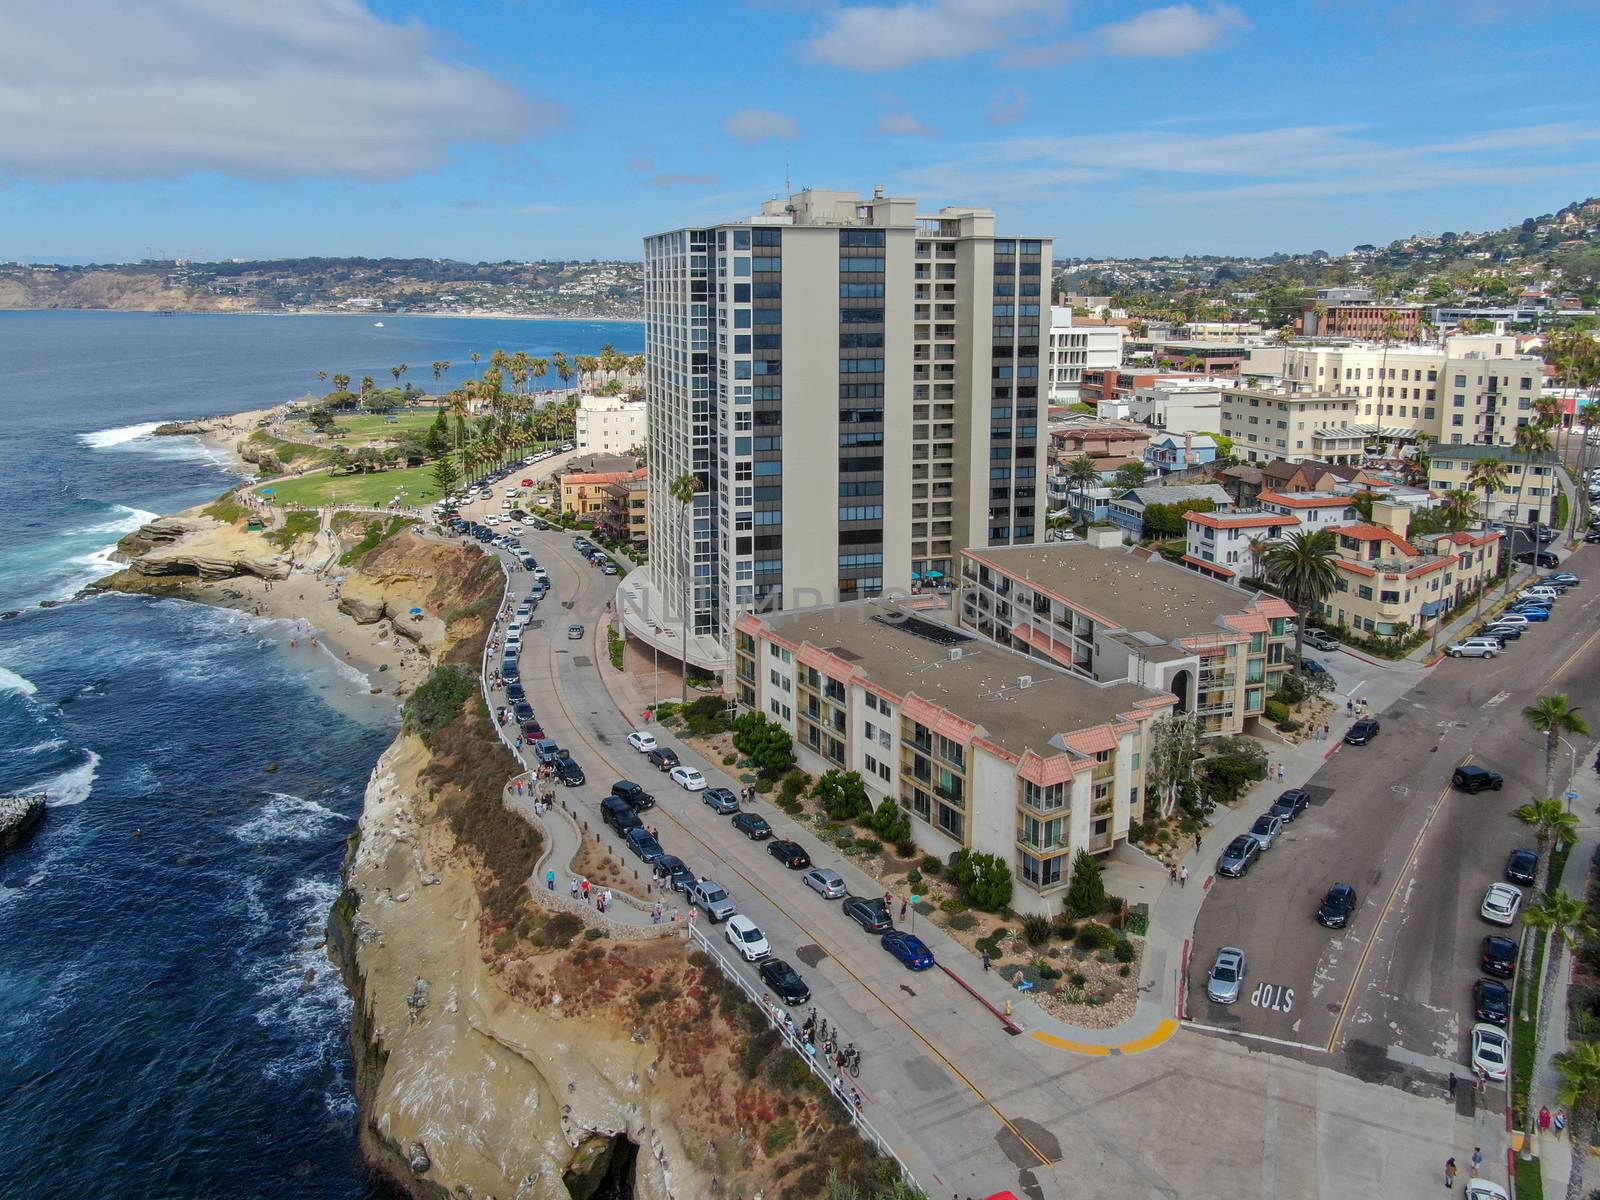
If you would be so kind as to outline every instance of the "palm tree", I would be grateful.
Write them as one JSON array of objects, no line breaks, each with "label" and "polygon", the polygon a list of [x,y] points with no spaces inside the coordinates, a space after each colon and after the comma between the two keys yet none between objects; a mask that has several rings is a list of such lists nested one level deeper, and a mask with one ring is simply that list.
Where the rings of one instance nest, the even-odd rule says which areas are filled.
[{"label": "palm tree", "polygon": [[[1569,1130],[1577,1147],[1588,1147],[1592,1141],[1600,1099],[1600,1045],[1590,1042],[1580,1042],[1567,1051],[1555,1056],[1554,1063],[1561,1078],[1558,1099],[1570,1114]],[[1572,1153],[1566,1192],[1567,1200],[1581,1200],[1588,1195],[1584,1180],[1586,1164],[1590,1157],[1589,1153]]]},{"label": "palm tree", "polygon": [[342,392],[347,391],[350,381],[350,375],[342,373],[333,374],[332,380],[335,391]]},{"label": "palm tree", "polygon": [[535,357],[530,360],[530,367],[532,376],[536,380],[542,380],[547,373],[550,365],[549,360],[543,357]]},{"label": "palm tree", "polygon": [[1298,612],[1296,635],[1296,659],[1303,662],[1303,644],[1309,616],[1336,587],[1338,578],[1335,535],[1328,528],[1313,531],[1292,533],[1268,552],[1265,558],[1267,578],[1280,589],[1284,597]]},{"label": "palm tree", "polygon": [[1084,454],[1068,463],[1066,472],[1068,480],[1072,485],[1078,496],[1078,517],[1087,525],[1087,519],[1084,515],[1084,501],[1087,488],[1100,481],[1100,472],[1090,455]]},{"label": "palm tree", "polygon": [[1534,800],[1513,810],[1512,816],[1532,829],[1535,835],[1539,862],[1539,888],[1548,890],[1549,852],[1554,845],[1571,846],[1577,839],[1578,818],[1557,800],[1548,797]]},{"label": "palm tree", "polygon": [[1570,705],[1567,694],[1540,695],[1534,703],[1524,708],[1522,715],[1531,729],[1545,736],[1545,794],[1552,797],[1555,793],[1555,767],[1557,746],[1563,732],[1586,736],[1592,732],[1581,714],[1581,707]]},{"label": "palm tree", "polygon": [[677,506],[678,521],[677,542],[683,558],[682,661],[682,680],[681,701],[687,705],[688,641],[688,628],[691,603],[691,578],[694,559],[692,537],[686,536],[685,519],[694,501],[695,495],[700,488],[698,477],[689,471],[672,480],[668,493]]},{"label": "palm tree", "polygon": [[1497,457],[1487,456],[1474,462],[1469,472],[1467,483],[1469,489],[1482,489],[1484,494],[1483,507],[1483,518],[1486,523],[1491,519],[1491,501],[1493,493],[1505,490],[1507,483],[1507,474],[1503,464]]},{"label": "palm tree", "polygon": [[[1589,921],[1585,902],[1560,888],[1542,895],[1524,909],[1523,918],[1526,927],[1546,933],[1545,977],[1539,982],[1535,1024],[1534,1071],[1544,1059],[1550,1009],[1555,1005],[1545,1002],[1554,996],[1564,954],[1572,941],[1594,936],[1596,931]],[[1527,1107],[1523,1156],[1530,1159],[1536,1116],[1531,1102]]]},{"label": "palm tree", "polygon": [[474,373],[476,378],[478,364],[481,359],[481,354],[478,352],[471,352],[470,358],[474,366]]},{"label": "palm tree", "polygon": [[1269,551],[1273,544],[1272,540],[1262,535],[1256,535],[1248,540],[1247,547],[1251,555],[1252,567],[1252,578],[1260,578],[1261,566],[1264,557]]},{"label": "palm tree", "polygon": [[1453,531],[1463,530],[1470,522],[1474,510],[1477,504],[1477,498],[1471,491],[1464,489],[1451,489],[1445,493],[1440,506],[1445,516],[1449,528]]},{"label": "palm tree", "polygon": [[317,375],[319,383],[325,382],[328,377],[328,372],[325,370],[318,370]]}]

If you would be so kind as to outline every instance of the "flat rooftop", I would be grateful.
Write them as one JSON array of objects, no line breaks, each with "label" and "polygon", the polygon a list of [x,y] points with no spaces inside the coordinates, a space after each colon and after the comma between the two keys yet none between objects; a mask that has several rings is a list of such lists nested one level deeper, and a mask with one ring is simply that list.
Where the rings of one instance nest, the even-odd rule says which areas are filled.
[{"label": "flat rooftop", "polygon": [[[1017,756],[1029,750],[1046,757],[1062,750],[1057,736],[1113,722],[1119,714],[1135,710],[1142,702],[1161,699],[1166,695],[1131,683],[1101,684],[977,637],[935,617],[916,613],[887,600],[862,600],[823,609],[762,615],[761,620],[772,631],[791,643],[807,642],[850,662],[872,682],[898,696],[913,693],[981,727],[989,739]],[[1026,688],[1018,682],[1025,675],[1033,682]]]},{"label": "flat rooftop", "polygon": [[1113,627],[1154,636],[1164,643],[1215,632],[1232,632],[1221,622],[1224,617],[1244,613],[1257,594],[1211,580],[1156,556],[1143,560],[1124,547],[1100,549],[1082,541],[1026,547],[972,549],[966,552],[977,563],[987,562],[1018,578],[1022,578],[1109,621]]}]

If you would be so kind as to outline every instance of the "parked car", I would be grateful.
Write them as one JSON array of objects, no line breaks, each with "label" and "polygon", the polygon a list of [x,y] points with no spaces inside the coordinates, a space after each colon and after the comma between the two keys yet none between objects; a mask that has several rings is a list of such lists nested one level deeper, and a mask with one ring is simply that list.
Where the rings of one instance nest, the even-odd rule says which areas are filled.
[{"label": "parked car", "polygon": [[1514,561],[1526,565],[1536,565],[1543,568],[1555,569],[1560,565],[1560,561],[1554,553],[1544,550],[1536,551],[1528,551],[1514,555]]},{"label": "parked car", "polygon": [[637,752],[646,753],[656,748],[658,743],[652,733],[644,730],[633,730],[628,736],[627,741]]},{"label": "parked car", "polygon": [[705,790],[702,794],[702,800],[716,812],[724,815],[739,812],[738,800],[734,793],[727,788],[713,787]]},{"label": "parked car", "polygon": [[1502,620],[1505,616],[1514,615],[1519,615],[1529,622],[1547,622],[1550,618],[1550,610],[1533,604],[1521,604],[1506,614],[1502,614]]},{"label": "parked car", "polygon": [[791,840],[772,840],[768,846],[768,851],[786,867],[791,870],[803,869],[811,866],[812,861],[807,853],[798,843]]},{"label": "parked car", "polygon": [[1305,643],[1320,651],[1329,652],[1338,651],[1341,647],[1341,643],[1330,634],[1320,630],[1308,630],[1305,636]]},{"label": "parked car", "polygon": [[1479,630],[1475,636],[1491,637],[1502,643],[1519,639],[1524,631],[1526,625],[1515,623],[1502,623],[1497,621]]},{"label": "parked car", "polygon": [[1343,929],[1347,927],[1358,905],[1357,893],[1351,885],[1343,883],[1334,883],[1327,892],[1316,914],[1318,922],[1330,929]]},{"label": "parked car", "polygon": [[1499,626],[1511,625],[1524,628],[1530,623],[1527,617],[1515,612],[1503,612],[1495,618],[1494,625]]},{"label": "parked car", "polygon": [[692,905],[705,911],[713,923],[724,921],[735,915],[737,909],[731,897],[721,885],[707,878],[702,878],[695,881],[686,891],[687,898]]},{"label": "parked car", "polygon": [[559,757],[560,747],[554,739],[546,738],[538,739],[534,744],[533,749],[537,762],[541,765],[552,763]]},{"label": "parked car", "polygon": [[670,748],[658,746],[647,752],[646,759],[661,772],[667,772],[680,763],[678,755]]},{"label": "parked car", "polygon": [[1547,576],[1543,582],[1548,584],[1565,588],[1581,586],[1582,581],[1580,577],[1570,571],[1561,571]]},{"label": "parked car", "polygon": [[1453,786],[1472,795],[1487,790],[1500,791],[1503,786],[1503,779],[1500,774],[1476,764],[1464,764],[1454,769],[1452,776]]},{"label": "parked car", "polygon": [[1480,955],[1480,968],[1485,974],[1501,978],[1510,978],[1516,970],[1519,950],[1518,944],[1514,939],[1501,935],[1487,935],[1482,939]]},{"label": "parked car", "polygon": [[1475,1020],[1503,1027],[1509,1023],[1510,1009],[1510,991],[1503,982],[1488,978],[1480,978],[1475,983],[1473,989],[1474,1013]]},{"label": "parked car", "polygon": [[1494,1025],[1486,1023],[1476,1023],[1471,1030],[1471,1062],[1475,1071],[1492,1081],[1504,1081],[1507,1075],[1510,1051],[1509,1039],[1503,1030]]},{"label": "parked car", "polygon": [[728,918],[726,929],[726,938],[747,962],[755,962],[770,955],[771,949],[767,940],[758,926],[746,916],[738,914]]},{"label": "parked car", "polygon": [[518,722],[533,720],[536,712],[526,700],[513,702],[512,709],[512,714]]},{"label": "parked car", "polygon": [[1487,637],[1469,637],[1459,642],[1451,644],[1447,647],[1447,654],[1452,657],[1469,657],[1492,658],[1501,652],[1502,646],[1498,640]]},{"label": "parked car", "polygon": [[1208,999],[1221,1004],[1235,1004],[1239,999],[1243,981],[1247,973],[1247,960],[1243,950],[1233,947],[1223,947],[1218,953],[1208,977],[1207,988]]},{"label": "parked car", "polygon": [[667,877],[667,884],[673,891],[685,891],[695,880],[695,875],[682,860],[673,855],[665,854],[653,864],[656,869],[665,873]]},{"label": "parked car", "polygon": [[654,806],[654,798],[638,784],[632,781],[621,780],[614,783],[611,794],[627,803],[631,809],[638,813]]},{"label": "parked car", "polygon": [[1299,665],[1299,669],[1304,672],[1313,675],[1328,675],[1329,673],[1326,667],[1318,661],[1313,659],[1302,659]]},{"label": "parked car", "polygon": [[845,897],[841,907],[845,915],[856,922],[869,933],[881,934],[893,930],[893,924],[886,906],[881,897],[865,897],[850,895]]},{"label": "parked car", "polygon": [[1509,926],[1515,923],[1522,901],[1522,893],[1520,889],[1504,882],[1496,882],[1489,887],[1485,894],[1480,910],[1480,915],[1486,920],[1499,925]]},{"label": "parked car", "polygon": [[825,899],[839,899],[847,893],[843,878],[835,871],[825,868],[812,868],[802,877],[805,884]]},{"label": "parked car", "polygon": [[584,773],[567,751],[561,751],[554,764],[556,778],[563,786],[574,787],[583,785],[587,780]]},{"label": "parked car", "polygon": [[1306,810],[1310,802],[1310,793],[1304,789],[1290,789],[1283,792],[1269,810],[1271,814],[1280,817],[1285,823],[1292,822],[1298,815]]},{"label": "parked car", "polygon": [[662,856],[664,852],[657,839],[641,825],[629,830],[624,839],[627,847],[643,861],[647,863],[657,862]]},{"label": "parked car", "polygon": [[881,946],[909,969],[913,971],[927,970],[935,966],[935,959],[931,951],[919,937],[906,931],[895,930],[883,934],[880,939]]},{"label": "parked car", "polygon": [[1217,871],[1219,875],[1231,877],[1241,877],[1246,874],[1261,852],[1260,842],[1248,835],[1242,835],[1233,839],[1225,849],[1217,862]]},{"label": "parked car", "polygon": [[787,1005],[792,1007],[806,1004],[811,998],[810,991],[799,974],[785,960],[768,958],[759,969],[759,974],[764,983]]},{"label": "parked car", "polygon": [[707,786],[706,780],[698,769],[681,765],[673,767],[670,771],[669,777],[684,790],[692,792],[706,790]]},{"label": "parked car", "polygon": [[747,812],[740,812],[732,817],[732,826],[752,841],[766,840],[772,837],[772,830],[768,822],[759,815]]},{"label": "parked car", "polygon": [[1268,812],[1258,817],[1251,827],[1248,836],[1252,837],[1260,844],[1262,851],[1269,850],[1282,830],[1285,822],[1283,818]]},{"label": "parked car", "polygon": [[1526,848],[1516,848],[1509,854],[1504,870],[1505,878],[1513,883],[1532,886],[1535,882],[1538,866],[1538,857],[1536,851]]},{"label": "parked car", "polygon": [[545,732],[541,724],[534,718],[521,723],[519,728],[525,741],[537,741],[545,738]]},{"label": "parked car", "polygon": [[1380,725],[1377,719],[1371,718],[1364,718],[1354,723],[1342,740],[1346,744],[1357,746],[1363,746],[1368,744],[1380,733]]},{"label": "parked car", "polygon": [[620,836],[626,837],[629,830],[642,827],[642,823],[636,812],[623,798],[613,795],[605,798],[602,802],[602,819]]}]

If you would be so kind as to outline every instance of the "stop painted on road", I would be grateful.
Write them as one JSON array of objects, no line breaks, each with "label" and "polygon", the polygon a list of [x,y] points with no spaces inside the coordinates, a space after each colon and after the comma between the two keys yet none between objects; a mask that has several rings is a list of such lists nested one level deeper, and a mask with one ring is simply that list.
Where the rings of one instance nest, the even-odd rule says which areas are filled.
[{"label": "stop painted on road", "polygon": [[1251,1002],[1255,1007],[1288,1014],[1292,1009],[1294,998],[1294,990],[1286,986],[1263,982],[1257,985],[1251,996]]}]

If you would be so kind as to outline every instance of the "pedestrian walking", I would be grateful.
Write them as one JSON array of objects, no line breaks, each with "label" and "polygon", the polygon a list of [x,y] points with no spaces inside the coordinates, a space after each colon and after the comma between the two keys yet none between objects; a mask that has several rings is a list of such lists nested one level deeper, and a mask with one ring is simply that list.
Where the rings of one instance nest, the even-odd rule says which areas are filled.
[{"label": "pedestrian walking", "polygon": [[989,972],[991,968],[991,959],[988,951],[982,952],[982,968],[985,973]]},{"label": "pedestrian walking", "polygon": [[546,878],[547,884],[547,890],[554,891],[555,887],[555,873],[552,868],[547,870],[547,874]]},{"label": "pedestrian walking", "polygon": [[1173,863],[1169,863],[1169,882],[1177,882],[1177,864]]},{"label": "pedestrian walking", "polygon": [[606,910],[609,909],[613,901],[613,891],[607,887],[602,894]]},{"label": "pedestrian walking", "polygon": [[907,913],[908,903],[906,897],[902,896],[900,903],[899,913],[900,919],[904,920]]},{"label": "pedestrian walking", "polygon": [[579,893],[579,883],[576,877],[570,878],[570,889],[572,898],[577,900]]},{"label": "pedestrian walking", "polygon": [[1447,1189],[1453,1189],[1457,1171],[1456,1160],[1452,1157],[1447,1159],[1444,1168],[1444,1182]]},{"label": "pedestrian walking", "polygon": [[1197,853],[1200,850],[1202,839],[1201,835],[1198,831],[1195,836],[1195,849]]},{"label": "pedestrian walking", "polygon": [[1475,1178],[1479,1176],[1484,1161],[1484,1157],[1481,1151],[1481,1147],[1475,1147],[1471,1158],[1470,1177]]},{"label": "pedestrian walking", "polygon": [[1179,881],[1180,887],[1186,887],[1186,885],[1189,874],[1186,864],[1180,869],[1179,876]]}]

